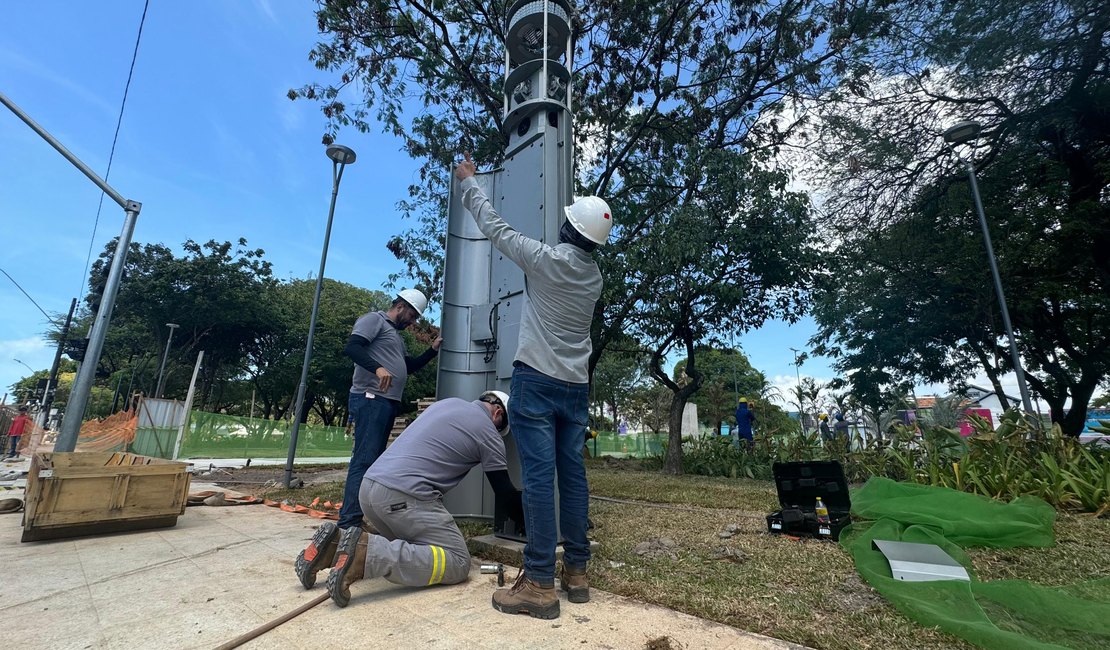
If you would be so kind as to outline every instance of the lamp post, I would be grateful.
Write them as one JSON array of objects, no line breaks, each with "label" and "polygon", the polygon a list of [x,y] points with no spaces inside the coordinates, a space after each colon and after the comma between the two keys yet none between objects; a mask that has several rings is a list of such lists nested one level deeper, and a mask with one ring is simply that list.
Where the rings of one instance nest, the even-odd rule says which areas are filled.
[{"label": "lamp post", "polygon": [[[1010,351],[1025,413],[1033,413],[1029,392],[1024,375],[1006,303],[990,235],[980,194],[978,189],[974,166],[969,157],[959,156],[957,151],[957,156],[965,164],[974,201],[981,227],[987,255],[1000,308],[1004,327],[1008,336]],[[974,141],[983,129],[978,122],[967,120],[955,124],[944,131],[943,136],[946,142],[952,145],[957,145]]]},{"label": "lamp post", "polygon": [[[33,376],[35,372],[29,365],[22,361],[18,359],[13,358],[12,360],[27,368],[31,374],[29,376]],[[32,399],[34,394],[34,388],[31,393]],[[25,402],[31,401],[29,399],[25,398],[24,401]]]},{"label": "lamp post", "polygon": [[164,371],[168,356],[175,328],[179,328],[179,324],[173,323],[165,323],[169,330],[165,350],[163,354],[158,373],[158,378],[154,395],[155,400],[161,398],[164,386]]},{"label": "lamp post", "polygon": [[802,388],[800,382],[800,364],[799,355],[802,351],[794,348],[789,348],[794,354],[794,361],[796,369],[796,375],[797,383],[796,385],[797,395],[799,402],[799,421],[804,435],[805,432],[804,411],[802,397]]},{"label": "lamp post", "polygon": [[290,442],[284,476],[284,486],[289,489],[292,478],[292,472],[306,388],[307,379],[312,353],[315,326],[317,317],[336,200],[339,186],[345,166],[354,162],[357,154],[351,149],[343,145],[333,144],[326,149],[326,155],[333,161],[333,184],[329,210],[311,314],[303,365],[295,403],[293,424],[291,429]]}]

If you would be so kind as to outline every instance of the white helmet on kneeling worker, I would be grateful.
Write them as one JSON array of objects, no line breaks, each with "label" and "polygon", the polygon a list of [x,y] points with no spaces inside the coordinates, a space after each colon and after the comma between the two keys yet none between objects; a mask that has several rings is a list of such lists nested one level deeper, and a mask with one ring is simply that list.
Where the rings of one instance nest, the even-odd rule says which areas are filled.
[{"label": "white helmet on kneeling worker", "polygon": [[505,415],[504,424],[498,431],[502,436],[506,436],[509,431],[508,413],[509,397],[506,393],[496,390],[487,390],[480,395],[479,400],[485,402],[501,406],[504,410]]}]

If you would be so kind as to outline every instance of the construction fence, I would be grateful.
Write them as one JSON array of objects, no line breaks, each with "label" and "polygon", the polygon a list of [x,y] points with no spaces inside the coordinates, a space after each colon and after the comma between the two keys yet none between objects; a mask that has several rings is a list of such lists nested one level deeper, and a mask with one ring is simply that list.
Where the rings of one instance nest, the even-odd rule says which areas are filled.
[{"label": "construction fence", "polygon": [[[157,458],[173,458],[177,437],[181,435],[179,459],[200,458],[285,458],[288,454],[291,422],[222,414],[191,410],[186,426],[181,427],[182,403],[168,400],[144,400],[131,410],[118,412],[106,418],[83,422],[75,451],[88,452],[109,452],[124,451]],[[599,432],[597,436],[587,441],[585,445],[592,456],[613,456],[643,458],[662,454],[667,434]],[[300,458],[349,457],[353,441],[344,428],[314,424],[303,424],[299,427],[296,457]],[[52,451],[56,431],[44,432],[36,426],[33,434],[24,436],[20,451],[25,455],[38,451]],[[393,433],[398,435],[409,420],[399,417]]]}]

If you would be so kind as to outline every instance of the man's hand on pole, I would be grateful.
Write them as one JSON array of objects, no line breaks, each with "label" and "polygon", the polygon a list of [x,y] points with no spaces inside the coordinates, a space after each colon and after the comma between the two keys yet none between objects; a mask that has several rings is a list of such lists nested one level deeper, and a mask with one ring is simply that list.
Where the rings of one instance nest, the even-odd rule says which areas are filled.
[{"label": "man's hand on pole", "polygon": [[464,153],[464,160],[457,165],[454,171],[455,177],[460,181],[464,180],[475,175],[476,171],[476,166],[471,159],[468,151]]}]

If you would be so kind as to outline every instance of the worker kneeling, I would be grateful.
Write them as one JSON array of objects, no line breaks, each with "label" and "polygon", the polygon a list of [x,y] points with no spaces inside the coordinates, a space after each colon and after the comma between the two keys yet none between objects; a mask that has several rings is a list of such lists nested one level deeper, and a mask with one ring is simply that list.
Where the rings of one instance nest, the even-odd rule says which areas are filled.
[{"label": "worker kneeling", "polygon": [[380,577],[398,585],[415,586],[461,583],[469,577],[471,561],[464,537],[442,501],[443,495],[453,489],[475,465],[480,465],[498,498],[509,499],[517,522],[522,520],[519,494],[509,478],[503,436],[508,433],[507,394],[489,390],[474,402],[451,397],[434,403],[407,428],[367,471],[358,492],[363,514],[378,534],[357,526],[341,531],[331,521],[322,525],[309,547],[298,559],[296,571],[305,588],[315,583],[315,573],[335,557],[327,582],[328,593],[339,606],[346,606],[350,599],[350,585],[359,579]]}]

